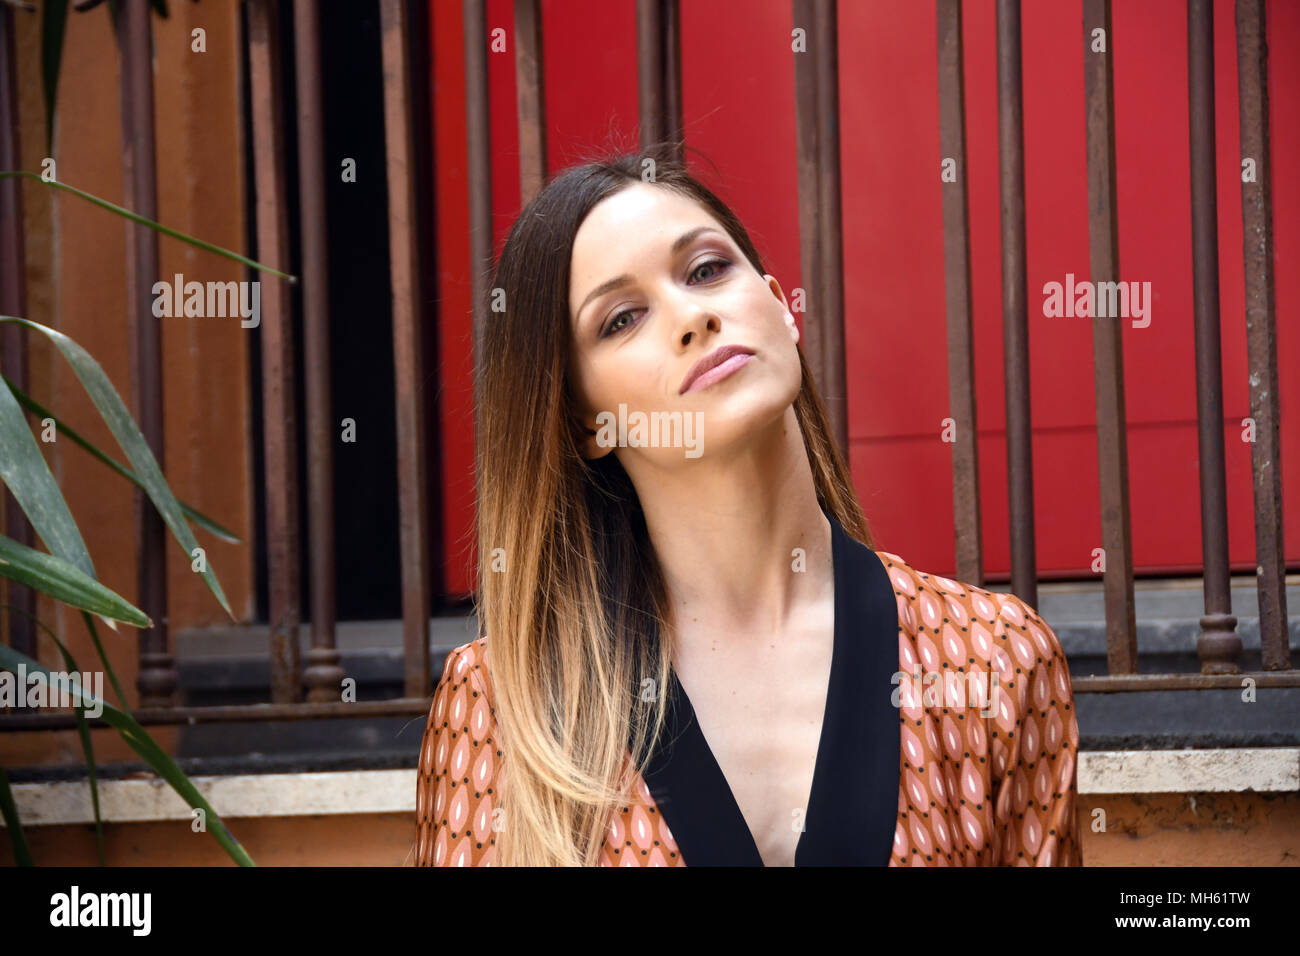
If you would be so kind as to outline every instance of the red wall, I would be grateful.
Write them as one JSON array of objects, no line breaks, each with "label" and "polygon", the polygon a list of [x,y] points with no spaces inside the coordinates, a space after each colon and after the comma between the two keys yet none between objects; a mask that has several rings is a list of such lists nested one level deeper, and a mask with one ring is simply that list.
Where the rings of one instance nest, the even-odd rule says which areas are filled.
[{"label": "red wall", "polygon": [[[951,447],[938,439],[948,413],[934,3],[839,0],[844,259],[852,470],[879,545],[929,572],[954,570]],[[1134,562],[1137,573],[1199,573],[1201,554],[1196,435],[1188,143],[1186,5],[1182,0],[1116,0],[1113,33],[1121,280],[1152,283],[1151,325],[1123,328]],[[1090,577],[1091,550],[1101,545],[1090,319],[1043,317],[1043,283],[1089,278],[1081,0],[1022,4],[1026,215],[1037,560],[1042,577]],[[738,212],[786,293],[800,285],[791,11],[789,0],[686,0],[681,4],[684,105],[687,142],[715,162],[722,179],[690,162]],[[473,587],[473,438],[462,18],[459,0],[431,0],[440,304],[437,314],[447,593],[467,594]],[[985,567],[994,580],[1009,569],[997,144],[995,5],[992,0],[964,4],[973,305]],[[636,58],[634,0],[543,0],[549,164],[553,173],[614,134],[622,144],[636,141]],[[1296,391],[1300,384],[1300,249],[1300,64],[1300,3],[1268,2],[1276,287],[1287,555],[1300,567],[1300,435]],[[1239,435],[1248,410],[1236,63],[1232,0],[1215,0],[1221,308],[1230,549],[1234,571],[1255,567],[1250,448]],[[494,223],[498,250],[519,207],[511,1],[488,0],[488,29],[505,28],[508,51],[490,54]]]}]

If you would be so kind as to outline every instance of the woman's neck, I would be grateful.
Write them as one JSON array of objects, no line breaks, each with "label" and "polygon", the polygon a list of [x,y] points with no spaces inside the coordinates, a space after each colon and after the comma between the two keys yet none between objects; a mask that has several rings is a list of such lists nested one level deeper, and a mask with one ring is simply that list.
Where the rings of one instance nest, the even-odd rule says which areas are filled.
[{"label": "woman's neck", "polygon": [[834,585],[830,525],[819,504],[811,469],[793,406],[734,454],[701,458],[667,475],[632,476],[646,520],[649,536],[664,576],[672,622],[709,631],[716,640],[756,641],[782,633],[799,610],[824,601]]}]

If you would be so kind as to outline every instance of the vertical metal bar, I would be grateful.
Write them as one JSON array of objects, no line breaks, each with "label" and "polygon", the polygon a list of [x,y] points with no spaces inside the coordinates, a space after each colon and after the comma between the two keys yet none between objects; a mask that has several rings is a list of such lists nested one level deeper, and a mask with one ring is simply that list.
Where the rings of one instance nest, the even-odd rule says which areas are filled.
[{"label": "vertical metal bar", "polygon": [[486,316],[488,287],[493,269],[492,188],[488,75],[486,53],[487,42],[485,0],[463,0],[467,152],[473,338],[475,364],[481,351],[479,344]]},{"label": "vertical metal bar", "polygon": [[682,136],[680,53],[680,13],[677,0],[637,0],[636,12],[638,57],[638,105],[642,147],[664,141],[673,141],[676,158],[681,161],[683,151],[677,146]]},{"label": "vertical metal bar", "polygon": [[[157,221],[157,203],[151,22],[149,0],[125,0],[118,19],[118,39],[125,207],[144,217]],[[159,275],[158,234],[145,226],[127,222],[127,299],[131,389],[134,415],[153,455],[164,470],[163,396],[161,370],[161,327],[151,310],[152,288]],[[134,496],[134,517],[137,554],[138,605],[156,624],[140,633],[138,687],[141,707],[172,705],[179,678],[168,645],[166,574],[166,534],[164,522],[143,491],[137,489]]]},{"label": "vertical metal bar", "polygon": [[636,9],[638,63],[638,113],[642,147],[661,140],[664,135],[664,90],[661,80],[664,67],[662,60],[663,48],[660,40],[663,30],[661,4],[656,0],[637,0]]},{"label": "vertical metal bar", "polygon": [[[418,233],[415,174],[415,148],[407,44],[408,34],[406,0],[381,0],[381,37],[384,84],[385,133],[393,319],[403,611],[405,697],[426,697],[432,688],[429,640],[430,604],[430,572],[427,512],[424,379],[421,305],[418,290]],[[475,46],[481,54],[486,37],[480,25]],[[467,0],[466,11],[476,5],[481,16],[481,4]],[[481,236],[490,242],[490,221]],[[476,298],[476,310],[486,299]],[[483,259],[475,262],[476,276]]]},{"label": "vertical metal bar", "polygon": [[[793,58],[794,67],[795,111],[801,280],[803,296],[802,343],[806,361],[819,388],[823,388],[826,376],[821,348],[820,292],[818,284],[822,271],[823,251],[819,243],[817,202],[819,165],[817,159],[819,150],[817,114],[817,76],[808,48],[795,46]],[[814,18],[813,0],[792,0],[792,22],[804,44],[813,44]]]},{"label": "vertical metal bar", "polygon": [[[1130,524],[1121,317],[1097,315],[1093,319],[1093,334],[1103,548],[1108,664],[1110,674],[1137,673],[1137,654]],[[1084,50],[1090,261],[1091,281],[1095,284],[1117,281],[1119,272],[1115,163],[1112,54],[1113,42],[1110,0],[1084,0],[1083,34]],[[1101,49],[1093,34],[1100,29]]]},{"label": "vertical metal bar", "polygon": [[336,644],[335,545],[334,527],[333,440],[330,394],[330,317],[329,313],[326,202],[323,132],[323,107],[319,13],[318,0],[294,0],[294,29],[301,229],[305,397],[306,401],[311,595],[311,646],[304,678],[309,702],[338,700],[344,674]]},{"label": "vertical metal bar", "polygon": [[1214,91],[1213,0],[1188,0],[1189,125],[1199,469],[1201,500],[1204,608],[1197,648],[1203,673],[1237,673],[1242,641],[1235,631],[1237,620],[1231,612],[1223,422],[1219,271],[1217,221],[1216,144]]},{"label": "vertical metal bar", "polygon": [[539,0],[515,0],[516,68],[517,110],[520,150],[521,206],[526,206],[546,182],[547,164],[542,23]]},{"label": "vertical metal bar", "polygon": [[1285,577],[1276,322],[1273,270],[1274,250],[1272,212],[1267,45],[1264,3],[1260,0],[1237,0],[1236,10],[1240,111],[1241,159],[1254,161],[1254,176],[1242,175],[1245,290],[1251,413],[1256,434],[1251,446],[1255,512],[1258,589],[1263,669],[1274,670],[1290,668]]},{"label": "vertical metal bar", "polygon": [[[0,313],[26,317],[25,260],[21,179],[13,177],[0,181]],[[0,5],[0,169],[16,170],[21,168],[20,123],[17,89],[16,47],[12,7]],[[38,650],[31,616],[35,610],[35,592],[13,580],[5,580],[9,645],[15,650],[34,658]],[[12,323],[6,323],[0,336],[0,373],[25,391],[28,387],[27,358],[23,329]],[[33,530],[18,502],[6,488],[2,491],[5,513],[5,532],[10,538],[28,546],[33,545]]]},{"label": "vertical metal bar", "polygon": [[959,579],[982,587],[983,577],[976,404],[971,307],[967,164],[965,135],[962,0],[937,0],[939,105],[941,142],[946,304],[950,411],[956,432],[953,447],[953,479],[956,574]]},{"label": "vertical metal bar", "polygon": [[837,4],[833,1],[793,0],[793,22],[807,37],[808,51],[795,53],[796,122],[800,205],[801,265],[807,308],[803,324],[805,356],[821,391],[834,436],[847,462],[849,454],[845,365],[839,136]]},{"label": "vertical metal bar", "polygon": [[[287,284],[274,281],[262,299],[262,370],[269,581],[272,700],[280,704],[301,701],[301,687],[298,628],[301,620],[299,525],[294,356],[290,303]],[[288,232],[282,134],[282,91],[280,81],[278,6],[269,0],[252,0],[248,5],[248,36],[256,196],[257,258],[275,264],[288,263]]]},{"label": "vertical metal bar", "polygon": [[1027,311],[1022,82],[1020,7],[1018,0],[997,0],[999,168],[1000,175],[1004,345],[1009,506],[1013,592],[1028,603],[1036,606],[1036,555],[1032,469],[1032,436]]},{"label": "vertical metal bar", "polygon": [[845,461],[850,461],[846,383],[842,237],[841,184],[839,121],[838,25],[837,0],[822,0],[815,7],[815,44],[819,53],[813,62],[817,73],[818,122],[818,221],[819,241],[822,249],[820,290],[824,320],[818,327],[823,360],[823,396],[833,431]]},{"label": "vertical metal bar", "polygon": [[663,52],[663,120],[664,134],[674,145],[674,155],[679,162],[683,160],[682,142],[684,135],[683,125],[680,38],[681,21],[679,0],[661,0],[663,7],[662,19],[663,31],[661,37]]}]

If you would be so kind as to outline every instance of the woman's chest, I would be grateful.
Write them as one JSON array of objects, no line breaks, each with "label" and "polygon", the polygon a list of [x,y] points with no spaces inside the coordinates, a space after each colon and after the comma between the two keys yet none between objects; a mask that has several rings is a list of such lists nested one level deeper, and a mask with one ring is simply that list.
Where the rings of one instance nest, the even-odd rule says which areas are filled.
[{"label": "woman's chest", "polygon": [[800,836],[805,831],[809,801],[821,744],[833,651],[833,619],[820,622],[809,621],[799,634],[735,650],[701,641],[692,646],[701,649],[674,662],[678,678],[689,699],[699,728],[766,865],[792,865]]}]

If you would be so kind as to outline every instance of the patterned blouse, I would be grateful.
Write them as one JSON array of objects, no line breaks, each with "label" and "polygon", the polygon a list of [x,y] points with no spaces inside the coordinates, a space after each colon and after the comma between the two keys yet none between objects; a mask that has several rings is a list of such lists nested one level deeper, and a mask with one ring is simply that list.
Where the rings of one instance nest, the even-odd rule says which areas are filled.
[{"label": "patterned blouse", "polygon": [[[892,552],[874,551],[853,539],[829,512],[833,543],[835,622],[830,684],[803,830],[796,845],[795,865],[916,866],[1082,865],[1075,808],[1078,732],[1066,659],[1054,632],[1033,609],[1016,597],[917,571]],[[764,865],[753,837],[674,673],[666,728],[623,806],[612,814],[599,861],[607,866]],[[488,637],[482,637],[450,652],[435,692],[422,743],[417,780],[416,866],[492,865],[495,861],[494,808],[499,805],[498,775],[503,763],[490,689]]]}]

